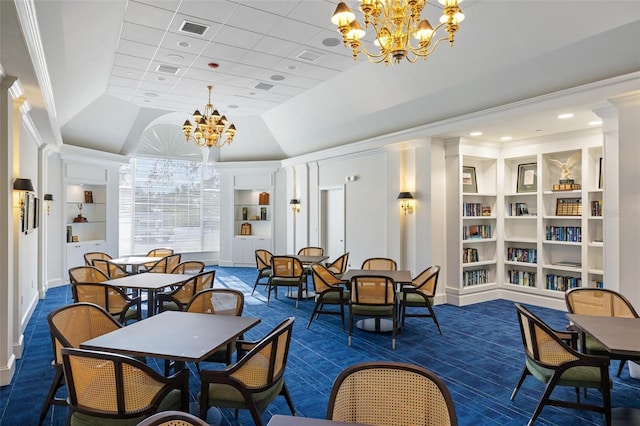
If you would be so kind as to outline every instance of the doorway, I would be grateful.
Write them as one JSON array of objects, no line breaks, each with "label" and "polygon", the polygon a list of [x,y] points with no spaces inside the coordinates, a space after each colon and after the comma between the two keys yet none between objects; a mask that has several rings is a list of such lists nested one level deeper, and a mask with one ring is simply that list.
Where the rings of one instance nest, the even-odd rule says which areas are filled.
[{"label": "doorway", "polygon": [[329,256],[330,261],[345,253],[345,210],[344,187],[337,187],[322,189],[320,190],[321,210],[321,244],[325,249],[325,255]]}]

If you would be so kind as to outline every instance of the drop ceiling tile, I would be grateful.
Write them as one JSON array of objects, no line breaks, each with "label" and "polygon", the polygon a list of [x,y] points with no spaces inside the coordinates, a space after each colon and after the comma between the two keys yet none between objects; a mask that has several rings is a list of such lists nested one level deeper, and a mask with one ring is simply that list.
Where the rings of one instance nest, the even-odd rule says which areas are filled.
[{"label": "drop ceiling tile", "polygon": [[248,49],[238,47],[220,43],[214,41],[214,42],[208,44],[201,56],[202,61],[199,61],[198,64],[194,64],[195,67],[202,68],[206,68],[208,63],[211,62],[219,63],[221,67],[223,62],[234,63],[239,61],[239,60],[245,53]]},{"label": "drop ceiling tile", "polygon": [[119,77],[140,80],[144,76],[145,72],[143,70],[128,68],[120,66],[114,66],[111,71],[111,75]]},{"label": "drop ceiling tile", "polygon": [[248,65],[240,64],[237,63],[232,65],[228,72],[229,74],[233,74],[243,76],[249,78],[257,78],[261,74],[263,70],[261,68]]},{"label": "drop ceiling tile", "polygon": [[157,52],[154,59],[159,62],[170,64],[184,68],[189,67],[198,57],[197,55],[191,54],[184,52],[173,50],[161,48]]},{"label": "drop ceiling tile", "polygon": [[268,33],[281,22],[282,17],[275,14],[248,7],[240,4],[229,17],[225,23],[227,25],[238,28],[249,28],[258,33]]},{"label": "drop ceiling tile", "polygon": [[164,36],[165,32],[161,30],[144,26],[128,22],[124,22],[122,28],[121,35],[121,39],[134,41],[151,45],[156,45],[160,44]]},{"label": "drop ceiling tile", "polygon": [[217,44],[224,44],[229,46],[233,46],[245,49],[250,49],[263,37],[260,33],[226,25],[219,30],[211,41]]},{"label": "drop ceiling tile", "polygon": [[140,3],[144,5],[152,6],[162,8],[170,11],[174,11],[184,0],[130,0],[129,3]]},{"label": "drop ceiling tile", "polygon": [[[326,28],[336,28],[331,22],[331,18],[333,15],[338,4],[338,0],[334,1],[300,1],[296,7],[288,15],[287,17],[319,27]],[[351,6],[355,7],[355,2],[354,2]]]},{"label": "drop ceiling tile", "polygon": [[109,79],[110,84],[117,85],[123,87],[135,88],[138,87],[139,81],[140,80],[128,78],[113,76]]},{"label": "drop ceiling tile", "polygon": [[202,0],[184,0],[177,11],[180,15],[190,17],[194,19],[198,18],[207,21],[220,23],[224,23],[238,6],[238,3],[220,0],[203,2]]},{"label": "drop ceiling tile", "polygon": [[128,2],[125,18],[125,22],[128,22],[162,30],[164,30],[169,26],[173,19],[174,13],[169,10],[162,9],[153,5],[144,4],[135,2]]},{"label": "drop ceiling tile", "polygon": [[133,56],[115,53],[114,65],[135,69],[141,70],[145,71],[149,65],[150,61],[149,60]]},{"label": "drop ceiling tile", "polygon": [[263,53],[254,51],[247,51],[237,63],[258,67],[265,68],[270,68],[277,63],[282,59],[281,57]]},{"label": "drop ceiling tile", "polygon": [[[179,33],[167,32],[162,42],[161,46],[165,48],[192,54],[200,54],[207,45],[209,40],[201,37],[193,37],[185,33]],[[187,42],[191,46],[185,47],[181,47],[178,43],[182,42]]]},{"label": "drop ceiling tile", "polygon": [[125,55],[134,56],[151,60],[154,56],[157,48],[153,45],[145,44],[127,40],[121,40],[118,46],[117,53]]},{"label": "drop ceiling tile", "polygon": [[320,32],[322,29],[303,22],[298,21],[291,19],[285,18],[275,27],[266,34],[278,38],[288,40],[292,39],[292,34],[295,34],[295,39],[302,44],[306,44],[306,42]]},{"label": "drop ceiling tile", "polygon": [[[272,0],[268,1],[260,0],[251,0],[249,1],[242,1],[243,5],[260,10],[265,11],[281,16],[286,16],[290,14],[302,1],[298,0],[295,1],[291,0],[282,0],[278,1]],[[305,3],[316,3],[307,0]]]},{"label": "drop ceiling tile", "polygon": [[292,54],[292,53],[300,48],[300,44],[292,41],[276,38],[268,36],[264,36],[254,45],[252,50],[275,55],[277,56],[286,57]]}]

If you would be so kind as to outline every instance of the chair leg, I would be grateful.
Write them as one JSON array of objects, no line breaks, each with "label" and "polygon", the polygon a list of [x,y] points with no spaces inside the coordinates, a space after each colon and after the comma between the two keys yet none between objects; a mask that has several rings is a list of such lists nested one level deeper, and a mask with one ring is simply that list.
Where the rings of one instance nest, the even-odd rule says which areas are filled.
[{"label": "chair leg", "polygon": [[344,302],[345,301],[341,300],[340,304],[341,318],[342,330],[344,333],[345,329],[345,325],[344,312]]},{"label": "chair leg", "polygon": [[427,306],[429,310],[431,316],[434,322],[437,327],[440,334],[442,335],[442,332],[438,321],[435,313],[430,303],[427,303]]},{"label": "chair leg", "polygon": [[39,426],[43,424],[50,406],[53,404],[60,405],[66,405],[66,401],[61,399],[56,401],[55,394],[57,390],[61,385],[64,378],[62,366],[55,366],[55,371],[53,380],[50,387],[44,404],[42,408],[38,424]]},{"label": "chair leg", "polygon": [[616,376],[616,377],[620,377],[621,373],[626,362],[626,360],[625,359],[621,359],[619,365],[618,370]]},{"label": "chair leg", "polygon": [[283,386],[281,391],[280,394],[283,395],[292,414],[292,415],[296,416],[297,414],[294,407],[293,402],[285,382],[284,384],[283,382]]},{"label": "chair leg", "polygon": [[518,382],[511,395],[510,400],[514,399],[518,391],[525,379],[529,374],[529,372],[526,366],[525,365],[522,372]]},{"label": "chair leg", "polygon": [[[321,296],[320,296],[314,307],[314,309],[312,313],[306,328],[309,329],[310,326],[312,321],[313,321],[315,315],[319,312],[319,308],[321,300]],[[343,329],[344,331],[344,327],[343,325]]]},{"label": "chair leg", "polygon": [[349,310],[349,321],[348,340],[348,346],[351,346],[352,335],[353,327],[353,318],[352,313],[350,308]]},{"label": "chair leg", "polygon": [[542,410],[547,403],[556,384],[558,379],[554,377],[552,377],[547,384],[544,392],[534,412],[527,425],[528,426],[533,425],[535,421],[540,414]]}]

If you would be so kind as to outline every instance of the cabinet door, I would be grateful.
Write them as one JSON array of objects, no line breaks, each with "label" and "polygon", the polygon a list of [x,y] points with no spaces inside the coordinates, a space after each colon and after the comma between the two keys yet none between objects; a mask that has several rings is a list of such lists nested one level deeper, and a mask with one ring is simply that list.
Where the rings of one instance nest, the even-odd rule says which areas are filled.
[{"label": "cabinet door", "polygon": [[270,238],[266,238],[260,237],[258,238],[254,238],[253,241],[253,246],[252,244],[253,252],[251,253],[255,253],[255,250],[262,249],[270,251],[272,251],[271,244],[272,239]]},{"label": "cabinet door", "polygon": [[87,243],[68,243],[66,247],[67,261],[67,270],[73,267],[80,266],[84,265],[84,254],[87,248]]}]

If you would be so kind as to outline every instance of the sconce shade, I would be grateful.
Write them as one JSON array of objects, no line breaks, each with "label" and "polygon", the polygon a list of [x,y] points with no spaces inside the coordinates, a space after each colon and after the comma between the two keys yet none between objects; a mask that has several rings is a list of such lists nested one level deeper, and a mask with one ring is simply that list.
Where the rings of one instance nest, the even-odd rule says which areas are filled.
[{"label": "sconce shade", "polygon": [[51,194],[45,194],[44,196],[44,200],[47,201],[53,201],[53,195]]},{"label": "sconce shade", "polygon": [[291,199],[289,204],[292,205],[299,205],[301,200],[293,198],[295,199]]},{"label": "sconce shade", "polygon": [[17,179],[14,181],[13,190],[34,192],[34,188],[31,180],[26,178],[15,178]]},{"label": "sconce shade", "polygon": [[398,199],[403,200],[410,199],[414,199],[414,197],[412,193],[410,192],[400,192],[397,198]]}]

